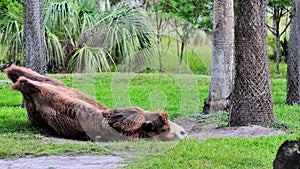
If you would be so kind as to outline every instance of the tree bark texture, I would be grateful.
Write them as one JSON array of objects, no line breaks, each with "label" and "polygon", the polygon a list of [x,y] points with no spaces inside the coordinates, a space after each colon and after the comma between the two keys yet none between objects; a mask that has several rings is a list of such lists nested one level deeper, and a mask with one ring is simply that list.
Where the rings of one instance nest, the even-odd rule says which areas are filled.
[{"label": "tree bark texture", "polygon": [[30,68],[35,71],[41,74],[46,74],[47,69],[46,64],[46,54],[44,29],[43,16],[43,1],[41,0],[25,0],[24,2],[25,24],[25,37],[24,41],[25,59],[25,67]]},{"label": "tree bark texture", "polygon": [[231,105],[229,117],[229,126],[240,126],[256,124],[260,124],[266,122],[271,122],[275,120],[274,109],[274,103],[270,87],[270,83],[267,52],[266,35],[266,4],[265,0],[238,0],[238,7],[236,16],[235,35],[235,76],[233,92],[231,96]]},{"label": "tree bark texture", "polygon": [[233,0],[214,0],[214,27],[212,35],[212,66],[210,88],[209,97],[205,100],[205,104],[203,110],[204,113],[211,113],[224,110],[229,107],[227,99],[231,93],[233,85],[234,68],[233,64],[234,52],[234,15]]},{"label": "tree bark texture", "polygon": [[299,34],[297,28],[297,20],[295,11],[294,10],[292,17],[291,28],[290,35],[290,39],[289,54],[287,60],[287,93],[286,104],[291,105],[296,104],[300,105],[300,63],[299,46],[298,42]]}]

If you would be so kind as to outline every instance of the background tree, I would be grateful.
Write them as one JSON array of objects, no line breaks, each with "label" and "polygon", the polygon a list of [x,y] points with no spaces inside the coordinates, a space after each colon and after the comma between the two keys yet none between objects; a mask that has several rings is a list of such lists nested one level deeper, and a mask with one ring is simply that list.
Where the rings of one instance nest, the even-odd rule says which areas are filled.
[{"label": "background tree", "polygon": [[25,0],[24,3],[25,23],[25,27],[24,31],[25,31],[24,37],[25,37],[24,43],[25,59],[25,67],[30,68],[35,71],[41,74],[45,74],[47,70],[46,63],[46,54],[44,30],[44,25],[43,18],[44,12],[43,0]]},{"label": "background tree", "polygon": [[[93,67],[99,71],[108,71],[115,67],[115,63],[120,63],[124,61],[132,62],[138,60],[144,63],[151,58],[153,49],[150,48],[155,47],[157,41],[155,32],[151,25],[148,17],[143,10],[136,9],[123,3],[115,5],[109,10],[101,12],[97,1],[76,0],[62,1],[45,0],[45,38],[47,57],[47,63],[48,71],[53,72],[71,72],[76,64],[83,61],[89,67]],[[16,1],[10,3],[4,8],[0,8],[0,28],[2,37],[0,37],[4,50],[1,51],[6,55],[4,62],[11,61],[18,59],[23,61],[23,54],[24,16],[23,5]],[[118,3],[115,1],[111,1],[112,4]]]},{"label": "background tree", "polygon": [[155,23],[157,38],[158,42],[157,47],[158,59],[159,63],[159,67],[160,71],[163,71],[163,67],[162,60],[164,50],[163,40],[164,35],[165,37],[165,31],[168,27],[169,26],[169,22],[171,18],[168,14],[167,16],[166,13],[168,13],[169,7],[166,1],[163,5],[162,2],[163,1],[156,0],[154,1],[150,1],[150,11],[154,13],[155,15]]},{"label": "background tree", "polygon": [[228,107],[228,103],[227,99],[231,93],[233,85],[233,64],[234,42],[234,15],[233,0],[214,0],[214,28],[212,34],[212,68],[211,75],[210,88],[209,95],[205,102],[203,110],[204,113],[210,113],[214,112],[221,111]]},{"label": "background tree", "polygon": [[[178,71],[181,72],[182,63],[185,50],[189,40],[194,30],[199,29],[211,30],[212,26],[212,14],[213,0],[163,0],[158,2],[155,8],[175,18],[170,22],[170,24],[176,33],[178,37],[178,43],[177,47],[178,55]],[[198,20],[202,17],[203,21]]]},{"label": "background tree", "polygon": [[229,117],[229,126],[236,126],[256,124],[260,124],[264,122],[270,122],[275,120],[274,111],[274,103],[270,87],[269,70],[268,65],[266,37],[266,0],[245,0],[237,2],[236,18],[235,33],[235,73],[234,86],[231,98],[231,107]]},{"label": "background tree", "polygon": [[296,104],[300,105],[300,60],[298,39],[299,37],[299,33],[297,29],[297,21],[298,23],[297,16],[297,11],[295,1],[293,2],[294,6],[293,10],[291,27],[290,34],[290,39],[289,54],[287,60],[287,93],[286,104],[291,105]]},{"label": "background tree", "polygon": [[[290,24],[290,20],[289,20],[291,13],[291,7],[292,3],[291,0],[268,0],[268,6],[269,12],[272,16],[273,24],[273,26],[268,26],[269,31],[275,36],[275,40],[276,46],[275,50],[276,66],[276,73],[278,73],[281,59],[281,52],[280,48],[281,46],[280,39],[282,35],[286,32]],[[282,19],[285,18],[287,19],[287,23],[280,33],[280,24],[282,23]]]}]

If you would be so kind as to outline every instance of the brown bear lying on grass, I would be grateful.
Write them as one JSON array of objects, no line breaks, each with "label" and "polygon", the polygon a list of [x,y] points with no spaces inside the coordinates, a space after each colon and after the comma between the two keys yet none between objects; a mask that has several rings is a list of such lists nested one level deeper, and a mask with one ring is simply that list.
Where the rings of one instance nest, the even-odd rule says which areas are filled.
[{"label": "brown bear lying on grass", "polygon": [[128,107],[111,110],[96,101],[91,97],[75,89],[67,87],[58,80],[40,75],[31,70],[13,65],[5,70],[6,75],[14,82],[12,88],[21,92],[24,98],[28,115],[28,120],[30,124],[62,137],[67,138],[84,140],[103,141],[136,140],[143,138],[159,140],[164,140],[181,139],[187,136],[183,128],[169,120],[167,113],[159,111],[153,112],[148,112],[136,107]]}]

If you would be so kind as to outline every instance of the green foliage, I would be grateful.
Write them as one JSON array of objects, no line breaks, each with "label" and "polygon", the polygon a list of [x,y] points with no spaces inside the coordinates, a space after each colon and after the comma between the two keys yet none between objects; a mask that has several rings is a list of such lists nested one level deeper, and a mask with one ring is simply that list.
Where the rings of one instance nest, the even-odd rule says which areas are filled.
[{"label": "green foliage", "polygon": [[70,63],[69,61],[69,67],[75,69],[76,72],[85,72],[83,71],[90,72],[98,72],[109,71],[110,67],[109,63],[113,63],[114,62],[110,55],[101,48],[84,46],[76,51],[76,53],[72,56],[71,61]]},{"label": "green foliage", "polygon": [[213,19],[210,17],[205,17],[207,18],[203,18],[201,22],[199,24],[199,28],[206,32],[207,33],[211,33],[213,29]]},{"label": "green foliage", "polygon": [[269,7],[274,7],[272,8],[276,7],[278,8],[289,9],[292,5],[292,1],[290,0],[268,0],[267,2]]},{"label": "green foliage", "polygon": [[104,37],[103,47],[109,52],[116,64],[126,65],[126,68],[130,70],[132,65],[147,65],[153,54],[152,53],[153,48],[156,47],[157,40],[154,30],[150,24],[148,16],[143,11],[135,9],[125,4],[121,3],[114,7],[110,10],[105,12],[101,21],[96,27],[100,27],[103,32],[105,32]]},{"label": "green foliage", "polygon": [[[76,60],[68,60],[72,57],[73,59],[78,56],[78,51],[84,51],[84,49],[78,49],[76,53],[75,49],[78,45],[78,40],[80,35],[88,28],[92,27],[95,23],[100,18],[99,11],[95,3],[96,2],[87,3],[87,1],[77,0],[68,1],[64,0],[62,1],[46,1],[45,4],[46,7],[44,20],[45,24],[46,37],[47,51],[48,67],[60,67],[65,68],[65,66],[72,65]],[[96,61],[94,56],[98,56],[102,54],[95,53],[91,56],[85,56],[86,59],[92,58],[88,62]],[[98,65],[102,63],[94,63]],[[72,55],[75,53],[73,57]],[[98,69],[98,67],[94,69]]]},{"label": "green foliage", "polygon": [[[208,19],[212,19],[212,15],[213,1],[211,0],[163,0],[154,4],[155,6],[154,5],[155,10],[160,12],[167,13],[173,16],[175,16],[181,20],[194,24],[199,24],[204,25],[207,20]],[[197,21],[200,15],[202,18],[206,18],[203,23]]]},{"label": "green foliage", "polygon": [[192,73],[197,74],[202,74],[206,75],[210,73],[208,69],[207,65],[204,64],[202,60],[197,54],[194,50],[188,50],[186,55],[184,56],[183,60],[185,60],[188,54],[188,63],[189,69],[190,69]]},{"label": "green foliage", "polygon": [[[24,23],[23,18],[24,18],[23,13],[23,5],[18,2],[11,2],[7,1],[8,4],[7,4],[6,8],[2,8],[0,12],[1,13],[0,26],[0,31],[4,33],[3,34],[0,40],[1,42],[1,48],[2,46],[1,53],[7,52],[6,53],[6,57],[8,61],[20,60],[24,60],[22,58],[23,51],[24,27],[23,28]],[[6,52],[5,48],[7,47],[9,48]]]}]

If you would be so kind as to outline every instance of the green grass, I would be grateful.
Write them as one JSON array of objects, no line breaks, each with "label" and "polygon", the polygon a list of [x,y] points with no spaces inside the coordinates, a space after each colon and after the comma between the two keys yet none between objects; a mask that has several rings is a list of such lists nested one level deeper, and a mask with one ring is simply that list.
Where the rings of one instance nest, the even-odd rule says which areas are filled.
[{"label": "green grass", "polygon": [[[272,168],[272,161],[274,160],[278,147],[287,139],[296,139],[300,134],[300,121],[300,106],[288,106],[284,104],[286,92],[286,82],[284,78],[273,75],[272,86],[277,122],[267,125],[276,128],[287,128],[286,130],[291,133],[283,136],[279,136],[252,138],[232,138],[222,139],[218,138],[206,139],[186,139],[180,142],[155,142],[143,141],[131,142],[103,143],[99,144],[88,142],[83,144],[67,143],[56,143],[49,141],[42,141],[42,131],[28,126],[26,110],[19,107],[22,100],[21,94],[10,89],[11,84],[6,83],[7,78],[4,74],[0,74],[0,158],[10,159],[30,155],[38,156],[42,155],[59,154],[117,154],[129,158],[134,161],[127,168]],[[180,75],[164,73],[133,74],[133,73],[124,74],[116,73],[104,73],[92,75],[89,77],[85,76],[65,74],[48,75],[63,81],[66,85],[78,88],[94,96],[99,101],[110,108],[133,105],[141,107],[146,110],[154,110],[159,109],[168,111],[170,119],[175,119],[181,116],[187,117],[194,116],[202,116],[196,113],[202,110],[203,103],[208,94],[209,86],[209,77],[196,75]],[[223,125],[227,123],[226,115],[226,111],[220,115]]]},{"label": "green grass", "polygon": [[189,168],[201,168],[205,169],[209,168],[213,169],[218,168],[226,168],[230,169],[235,168],[272,168],[272,163],[275,158],[277,150],[282,143],[287,139],[296,139],[296,136],[279,136],[275,137],[244,138],[232,138],[222,139],[216,138],[205,140],[195,139],[186,139],[178,144],[178,145],[169,151],[143,160],[139,159],[135,160],[135,163],[131,164],[127,167],[133,169],[144,168],[180,168],[184,169]]}]

